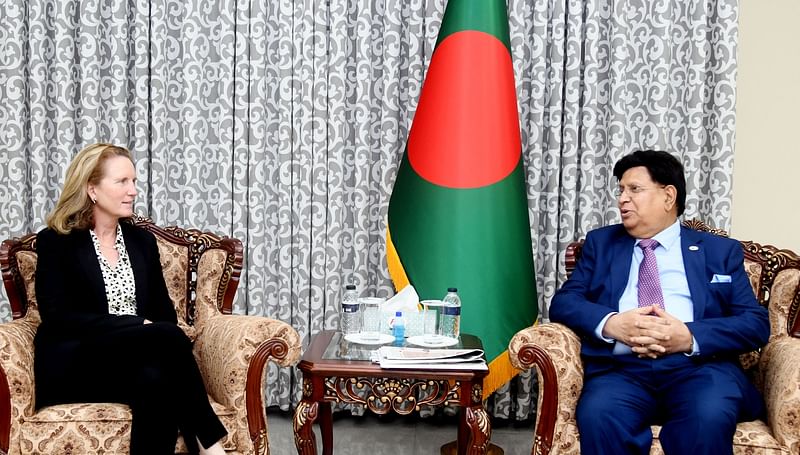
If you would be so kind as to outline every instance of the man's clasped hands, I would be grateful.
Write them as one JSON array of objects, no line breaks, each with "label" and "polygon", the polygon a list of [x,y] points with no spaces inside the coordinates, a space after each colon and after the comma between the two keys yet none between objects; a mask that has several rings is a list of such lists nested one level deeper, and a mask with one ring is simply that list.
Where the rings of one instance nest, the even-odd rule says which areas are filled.
[{"label": "man's clasped hands", "polygon": [[693,342],[692,335],[685,323],[669,314],[663,309],[655,304],[647,307],[642,307],[615,314],[610,317],[603,328],[603,336],[620,341],[628,345],[640,357],[649,357],[655,359],[667,354],[682,352],[688,353],[692,351]]}]

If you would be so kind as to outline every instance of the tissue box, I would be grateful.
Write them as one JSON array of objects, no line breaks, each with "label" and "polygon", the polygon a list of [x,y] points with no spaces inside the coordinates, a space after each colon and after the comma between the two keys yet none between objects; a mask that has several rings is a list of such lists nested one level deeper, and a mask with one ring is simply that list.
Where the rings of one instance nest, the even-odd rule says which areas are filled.
[{"label": "tissue box", "polygon": [[[404,311],[403,315],[405,326],[405,336],[407,337],[416,336],[424,334],[424,317],[432,318],[436,318],[436,312],[430,312],[427,313],[418,311]],[[392,330],[395,316],[395,312],[383,311],[383,319],[384,323],[381,328],[384,333],[392,334]]]},{"label": "tissue box", "polygon": [[421,312],[410,312],[405,321],[406,325],[406,337],[417,336],[422,335],[424,332],[423,316],[424,318],[425,313]]}]

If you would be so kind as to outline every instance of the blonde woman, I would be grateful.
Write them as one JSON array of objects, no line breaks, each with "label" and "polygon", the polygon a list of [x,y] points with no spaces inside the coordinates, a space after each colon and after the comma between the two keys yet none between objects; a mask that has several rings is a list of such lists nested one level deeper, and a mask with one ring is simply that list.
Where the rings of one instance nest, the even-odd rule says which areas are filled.
[{"label": "blonde woman", "polygon": [[118,402],[128,404],[132,410],[131,454],[155,455],[173,453],[179,430],[192,453],[225,454],[218,441],[227,433],[210,406],[189,340],[176,324],[177,320],[162,273],[156,241],[152,234],[127,222],[133,213],[136,180],[134,164],[127,149],[108,144],[94,144],[80,151],[68,168],[62,193],[56,207],[47,220],[48,227],[37,234],[36,294],[42,320],[35,339],[35,370],[37,407],[76,402]]}]

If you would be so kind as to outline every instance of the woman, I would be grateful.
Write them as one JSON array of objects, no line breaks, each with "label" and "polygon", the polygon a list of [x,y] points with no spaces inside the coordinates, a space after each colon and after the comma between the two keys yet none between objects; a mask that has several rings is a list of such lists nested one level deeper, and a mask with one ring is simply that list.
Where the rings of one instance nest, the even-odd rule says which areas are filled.
[{"label": "woman", "polygon": [[42,320],[35,339],[35,370],[37,407],[74,402],[121,402],[129,405],[132,411],[131,454],[173,454],[179,429],[192,453],[225,454],[218,441],[227,433],[210,406],[199,370],[193,356],[191,342],[178,327],[175,310],[170,300],[162,273],[156,241],[152,234],[130,223],[136,191],[135,169],[129,152],[123,148],[107,144],[96,144],[83,149],[70,164],[61,196],[44,229],[37,236],[36,294]]}]

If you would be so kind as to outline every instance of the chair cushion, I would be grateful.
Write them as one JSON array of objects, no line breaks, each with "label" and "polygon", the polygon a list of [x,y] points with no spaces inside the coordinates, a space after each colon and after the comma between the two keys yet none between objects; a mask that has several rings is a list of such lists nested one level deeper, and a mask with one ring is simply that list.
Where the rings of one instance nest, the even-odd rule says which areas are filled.
[{"label": "chair cushion", "polygon": [[175,307],[178,318],[178,325],[193,342],[196,337],[196,332],[195,328],[187,323],[187,297],[186,290],[188,287],[188,281],[187,270],[189,270],[188,247],[175,244],[164,239],[157,235],[156,237],[163,273],[169,296]]},{"label": "chair cushion", "polygon": [[[129,454],[131,415],[128,405],[114,403],[82,403],[80,404],[67,404],[45,407],[23,421],[20,439],[20,452],[27,454]],[[209,398],[212,406],[229,433],[222,441],[222,445],[225,450],[236,450],[237,432],[236,416],[233,408],[227,408]],[[176,446],[176,453],[187,453],[185,442],[180,438]]]},{"label": "chair cushion", "polygon": [[752,288],[757,292],[761,277],[763,268],[761,264],[757,262],[745,259],[743,263],[744,267],[749,279]]},{"label": "chair cushion", "polygon": [[27,300],[26,318],[38,325],[41,321],[38,309],[35,288],[35,274],[37,263],[37,254],[31,251],[19,251],[16,255],[19,271],[25,285],[25,289]]},{"label": "chair cushion", "polygon": [[793,269],[784,269],[777,273],[770,290],[770,303],[771,307],[770,312],[771,337],[782,336],[787,333],[787,329],[789,324],[788,316],[796,293],[800,284],[800,269],[795,268]]},{"label": "chair cushion", "polygon": [[220,314],[217,302],[217,296],[219,285],[223,280],[227,255],[223,250],[207,250],[198,261],[196,298],[195,325],[198,331],[202,331],[206,323],[212,318]]},{"label": "chair cushion", "polygon": [[[734,454],[739,455],[754,455],[758,454],[767,455],[789,455],[772,436],[768,427],[763,421],[757,420],[755,421],[738,423],[733,440]],[[654,442],[651,448],[650,455],[663,455],[663,450],[657,438],[660,432],[660,426],[653,426],[652,429],[654,437]]]}]

